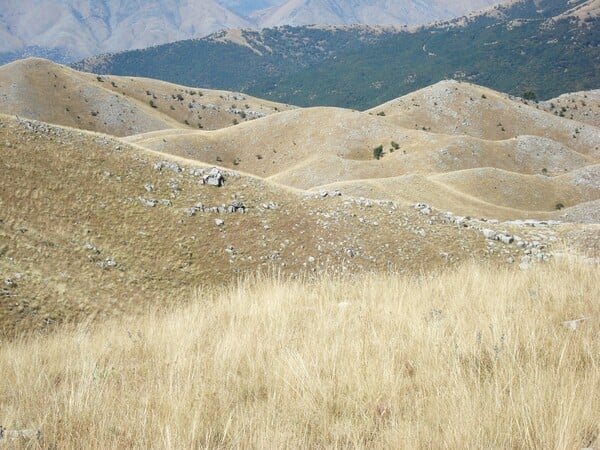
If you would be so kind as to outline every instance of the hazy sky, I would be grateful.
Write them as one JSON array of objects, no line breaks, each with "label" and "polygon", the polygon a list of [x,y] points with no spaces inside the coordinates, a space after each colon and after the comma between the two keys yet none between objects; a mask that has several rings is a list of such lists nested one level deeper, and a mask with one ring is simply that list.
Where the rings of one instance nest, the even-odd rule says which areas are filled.
[{"label": "hazy sky", "polygon": [[246,15],[254,11],[267,8],[279,4],[284,3],[285,0],[218,0],[219,3],[227,7],[235,12],[239,14]]}]

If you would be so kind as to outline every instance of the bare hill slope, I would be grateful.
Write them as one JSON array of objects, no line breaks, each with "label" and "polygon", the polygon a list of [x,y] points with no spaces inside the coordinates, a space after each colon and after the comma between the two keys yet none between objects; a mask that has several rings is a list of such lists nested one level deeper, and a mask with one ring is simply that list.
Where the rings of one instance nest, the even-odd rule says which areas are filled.
[{"label": "bare hill slope", "polygon": [[552,139],[576,151],[599,158],[598,129],[583,123],[569,120],[549,114],[534,103],[529,104],[524,100],[508,96],[495,91],[468,83],[453,81],[444,81],[391,101],[369,111],[391,117],[400,125],[408,128],[425,129],[432,132],[448,134],[462,134],[490,140],[501,140],[523,135],[534,135]]},{"label": "bare hill slope", "polygon": [[195,89],[155,80],[128,77],[102,76],[80,72],[39,58],[29,58],[0,67],[0,113],[11,114],[52,123],[119,136],[123,136],[157,130],[179,128],[189,129],[194,128],[216,129],[284,110],[290,107],[232,92]]},{"label": "bare hill slope", "polygon": [[[335,108],[311,108],[285,112],[235,127],[208,132],[163,131],[128,137],[129,141],[156,150],[244,171],[295,188],[316,190],[337,187],[346,193],[413,202],[428,201],[441,208],[449,208],[464,214],[509,218],[540,217],[560,217],[559,209],[597,200],[600,189],[600,179],[594,175],[582,176],[574,174],[594,173],[600,158],[600,130],[593,126],[554,115],[521,101],[468,83],[443,82],[364,113]],[[374,158],[374,149],[381,146],[380,158]],[[419,182],[413,183],[415,174]]]},{"label": "bare hill slope", "polygon": [[595,90],[585,91],[564,94],[556,98],[544,102],[540,102],[540,106],[547,111],[559,116],[572,119],[598,127],[600,127],[600,89]]},{"label": "bare hill slope", "polygon": [[[225,184],[219,187],[200,182],[208,177],[210,166],[143,149],[108,136],[0,115],[0,243],[0,271],[4,277],[0,295],[0,321],[4,333],[33,326],[140,311],[153,301],[170,302],[197,286],[227,282],[243,274],[264,270],[278,270],[290,276],[328,271],[334,273],[392,269],[400,271],[427,270],[476,256],[506,263],[528,257],[523,250],[535,248],[542,256],[548,252],[533,246],[534,235],[551,248],[553,239],[567,234],[574,226],[542,225],[534,227],[462,219],[460,228],[453,217],[419,210],[399,203],[304,193],[234,171],[221,170]],[[487,228],[517,235],[523,246],[487,240],[480,229]]]},{"label": "bare hill slope", "polygon": [[[0,294],[0,321],[6,331],[142,310],[159,292],[161,301],[168,302],[200,284],[221,284],[255,271],[277,270],[288,276],[328,272],[349,273],[370,270],[420,271],[474,257],[527,266],[546,259],[557,246],[569,245],[594,257],[600,247],[598,204],[600,200],[599,131],[596,127],[549,113],[516,99],[466,83],[442,83],[366,112],[332,108],[294,108],[228,92],[192,89],[157,81],[80,73],[36,58],[0,67],[0,110],[11,115],[0,115],[0,271],[5,274]],[[225,179],[222,186],[210,185],[212,166]],[[564,220],[581,223],[525,222],[521,219]],[[71,127],[47,124],[28,118],[37,117]]]}]

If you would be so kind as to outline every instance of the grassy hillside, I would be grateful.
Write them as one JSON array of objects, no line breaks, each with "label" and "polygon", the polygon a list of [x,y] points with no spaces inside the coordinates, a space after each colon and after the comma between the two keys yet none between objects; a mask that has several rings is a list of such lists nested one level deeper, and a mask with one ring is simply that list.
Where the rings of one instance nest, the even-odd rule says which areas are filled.
[{"label": "grassy hillside", "polygon": [[600,21],[595,15],[555,17],[585,1],[567,2],[557,0],[522,0],[472,17],[415,29],[382,29],[362,27],[284,27],[259,31],[241,31],[241,38],[229,39],[226,33],[195,41],[184,41],[143,50],[103,56],[79,63],[76,67],[103,73],[146,76],[193,86],[237,90],[261,97],[302,106],[326,105],[365,109],[444,79],[466,79],[475,83],[517,95],[532,91],[540,98],[551,98],[566,92],[597,88],[600,84]]},{"label": "grassy hillside", "polygon": [[196,291],[188,305],[172,309],[156,308],[140,317],[112,320],[97,326],[82,325],[42,336],[25,336],[0,348],[0,408],[6,429],[40,428],[43,448],[544,448],[596,448],[600,443],[600,365],[598,268],[567,260],[524,272],[473,263],[427,276],[367,275],[342,279],[327,277],[313,282],[305,280],[260,279],[221,289]]},{"label": "grassy hillside", "polygon": [[[459,263],[472,255],[506,264],[519,263],[521,258],[542,260],[575,226],[522,227],[510,224],[474,222],[460,228],[447,218],[424,215],[410,204],[331,196],[295,190],[248,174],[223,169],[225,184],[219,188],[199,182],[211,167],[197,160],[187,160],[147,150],[107,136],[0,115],[0,150],[3,157],[0,175],[0,331],[3,336],[30,328],[43,329],[60,322],[75,322],[141,312],[151,304],[178,302],[198,286],[215,286],[227,284],[250,272],[280,271],[290,277],[312,274],[376,271],[416,272]],[[487,241],[479,229],[484,227],[515,233],[523,240],[523,247]],[[245,212],[227,213],[233,201],[245,205]],[[542,241],[545,251],[537,249]]]},{"label": "grassy hillside", "polygon": [[80,72],[44,59],[28,58],[0,67],[0,112],[76,128],[105,133],[115,136],[122,136],[164,129],[216,129],[251,120],[291,108],[287,105],[271,102],[238,93],[217,90],[195,89],[152,79],[98,75]]}]

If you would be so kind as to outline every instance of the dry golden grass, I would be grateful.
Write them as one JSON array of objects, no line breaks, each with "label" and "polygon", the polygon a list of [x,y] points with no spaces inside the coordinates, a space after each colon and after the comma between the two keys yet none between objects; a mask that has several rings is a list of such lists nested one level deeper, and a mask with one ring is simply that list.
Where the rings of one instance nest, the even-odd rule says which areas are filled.
[{"label": "dry golden grass", "polygon": [[[0,422],[9,429],[40,427],[43,431],[42,447],[57,448],[491,448],[577,448],[598,446],[600,417],[600,316],[598,267],[565,260],[524,272],[473,263],[435,275],[420,276],[366,275],[343,279],[322,278],[316,281],[286,281],[276,277],[245,283],[219,291],[199,291],[192,303],[177,310],[148,312],[145,316],[56,331],[50,335],[22,337],[0,346]],[[587,316],[575,330],[564,326],[561,322]]]}]

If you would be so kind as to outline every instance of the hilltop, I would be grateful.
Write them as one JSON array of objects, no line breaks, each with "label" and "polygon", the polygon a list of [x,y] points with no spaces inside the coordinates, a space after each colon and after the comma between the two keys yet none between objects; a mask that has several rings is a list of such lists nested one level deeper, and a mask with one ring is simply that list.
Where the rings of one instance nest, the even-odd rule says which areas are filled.
[{"label": "hilltop", "polygon": [[[129,136],[128,141],[159,151],[245,171],[281,184],[304,190],[339,190],[346,194],[398,201],[413,204],[422,201],[466,215],[477,215],[508,219],[527,218],[533,213],[539,218],[558,219],[568,213],[567,208],[600,199],[600,186],[596,181],[600,168],[600,132],[596,127],[558,117],[519,100],[469,83],[443,82],[362,113],[336,108],[308,108],[284,112],[238,126],[211,132],[161,132]],[[374,158],[372,149],[382,146],[381,158]]]},{"label": "hilltop", "polygon": [[258,99],[241,93],[191,88],[155,80],[128,77],[104,76],[79,72],[43,59],[30,58],[11,63],[0,67],[0,108],[1,112],[71,127],[100,132],[116,136],[122,136],[164,129],[217,129],[236,123],[255,119],[279,111],[287,110],[290,106]]}]

